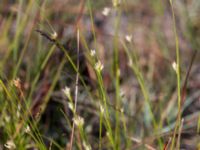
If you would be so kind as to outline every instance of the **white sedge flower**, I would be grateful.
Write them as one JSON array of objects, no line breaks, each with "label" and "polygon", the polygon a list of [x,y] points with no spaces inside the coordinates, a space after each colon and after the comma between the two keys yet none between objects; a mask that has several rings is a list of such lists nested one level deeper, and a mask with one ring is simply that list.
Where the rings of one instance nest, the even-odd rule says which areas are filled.
[{"label": "white sedge flower", "polygon": [[9,140],[6,142],[7,143],[3,145],[8,149],[12,149],[12,150],[16,148],[16,147],[15,143],[11,140]]},{"label": "white sedge flower", "polygon": [[25,133],[27,133],[27,134],[31,132],[29,131],[31,131],[29,126],[27,124],[27,127],[25,129]]},{"label": "white sedge flower", "polygon": [[75,109],[74,108],[73,104],[70,102],[68,104],[69,109],[74,112]]},{"label": "white sedge flower", "polygon": [[55,40],[57,37],[58,36],[56,32],[54,31],[51,35],[51,39]]},{"label": "white sedge flower", "polygon": [[110,12],[111,9],[107,7],[105,7],[102,12],[102,13],[104,16],[108,16]]},{"label": "white sedge flower", "polygon": [[99,61],[95,64],[95,69],[96,71],[101,72],[102,71],[104,67],[102,63]]},{"label": "white sedge flower", "polygon": [[84,125],[84,120],[81,116],[77,116],[74,118],[73,119],[75,125],[80,127]]},{"label": "white sedge flower", "polygon": [[66,86],[63,90],[62,90],[66,97],[67,96],[69,99],[71,97],[70,90],[70,88]]},{"label": "white sedge flower", "polygon": [[127,42],[131,43],[132,39],[132,35],[126,35],[125,38]]},{"label": "white sedge flower", "polygon": [[91,51],[90,49],[90,54],[93,58],[96,54],[96,50],[92,49]]},{"label": "white sedge flower", "polygon": [[178,68],[177,63],[175,62],[173,62],[172,65],[172,67],[175,71],[177,74]]},{"label": "white sedge flower", "polygon": [[15,79],[13,81],[14,86],[19,89],[21,89],[21,82],[19,78]]}]

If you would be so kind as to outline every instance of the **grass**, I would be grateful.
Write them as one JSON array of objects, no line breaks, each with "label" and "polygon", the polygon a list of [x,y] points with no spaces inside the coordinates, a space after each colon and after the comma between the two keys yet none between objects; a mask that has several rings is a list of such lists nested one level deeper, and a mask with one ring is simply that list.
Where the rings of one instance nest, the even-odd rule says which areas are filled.
[{"label": "grass", "polygon": [[[28,1],[18,0],[14,2],[3,1],[0,5],[0,27],[1,31],[0,38],[0,140],[0,149],[39,149],[43,150],[66,149],[113,149],[117,150],[124,149],[172,150],[177,149],[199,149],[199,130],[200,126],[198,96],[198,66],[199,32],[200,28],[186,12],[190,11],[184,3],[180,5],[182,10],[178,10],[179,4],[174,1],[152,2],[145,4],[139,1],[122,0],[104,1],[94,3],[90,0],[72,1],[65,2],[56,0],[52,1],[46,0],[42,2],[32,0]],[[109,11],[101,14],[105,7]]]}]

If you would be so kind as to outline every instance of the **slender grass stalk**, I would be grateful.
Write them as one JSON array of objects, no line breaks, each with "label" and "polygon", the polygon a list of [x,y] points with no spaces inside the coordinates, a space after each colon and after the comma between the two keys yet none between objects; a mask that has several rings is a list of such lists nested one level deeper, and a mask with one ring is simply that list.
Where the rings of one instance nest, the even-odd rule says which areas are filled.
[{"label": "slender grass stalk", "polygon": [[[13,108],[8,110],[13,112],[11,112],[13,115],[13,119],[15,119],[15,121],[13,125],[15,129],[15,131],[8,134],[12,135],[12,138],[17,140],[18,139],[16,138],[21,136],[20,140],[21,139],[24,137],[20,131],[24,125],[25,124],[27,124],[24,122],[28,122],[32,129],[34,129],[33,124],[34,126],[34,120],[31,122],[29,118],[27,118],[27,114],[30,114],[30,111],[26,104],[26,100],[25,102],[24,100],[26,108],[24,110],[22,105],[20,101],[20,100],[16,94],[16,91],[11,87],[9,87],[7,88],[4,83],[0,79],[0,84],[3,88],[6,93],[7,96],[11,103],[10,102],[10,107],[12,107]],[[36,131],[33,138],[35,142],[38,146],[42,150],[44,149],[44,145],[45,145],[38,130],[37,131],[37,127],[35,127]],[[21,116],[22,120],[17,120],[14,118],[18,118],[16,112],[16,111],[18,108],[19,105],[20,107],[23,115]],[[17,125],[17,129],[16,127]],[[18,101],[15,101],[16,100]]]},{"label": "slender grass stalk", "polygon": [[[34,2],[34,0],[30,0],[26,9],[24,13],[22,11],[22,6],[24,1],[22,0],[20,0],[20,9],[21,7],[20,11],[18,11],[17,23],[17,27],[13,43],[12,42],[11,50],[13,50],[13,56],[14,62],[16,62],[18,57],[19,44],[20,42],[18,41],[22,38],[19,37],[21,36],[23,31],[24,31],[25,26],[28,20],[28,15],[26,14],[28,14],[32,11],[30,11],[33,6]],[[23,17],[22,15],[23,13]],[[25,14],[27,15],[24,15]]]},{"label": "slender grass stalk", "polygon": [[25,44],[23,48],[21,53],[20,54],[19,60],[18,61],[14,70],[13,77],[13,79],[15,79],[17,75],[19,69],[22,62],[22,60],[27,49],[28,45],[29,44],[32,33],[32,30],[34,25],[32,25],[31,31],[30,31],[28,36],[25,42]]},{"label": "slender grass stalk", "polygon": [[[77,29],[77,70],[76,77],[75,86],[74,101],[75,101],[74,104],[75,102],[74,110],[75,116],[76,114],[77,105],[78,97],[78,91],[79,77],[79,64],[80,66],[79,61],[79,50],[80,52],[79,47],[80,49],[79,45],[80,46],[79,40],[80,41],[79,29]],[[70,146],[70,150],[72,149],[73,143],[74,131],[75,125],[73,121],[73,124],[71,133]]]},{"label": "slender grass stalk", "polygon": [[176,27],[176,22],[175,15],[174,11],[173,0],[170,0],[170,4],[172,13],[173,21],[173,29],[175,37],[176,51],[176,62],[177,66],[176,70],[177,82],[177,87],[178,103],[178,114],[176,122],[176,126],[174,132],[170,149],[173,150],[174,148],[175,141],[176,137],[177,129],[178,131],[181,123],[181,83],[180,66],[180,59],[179,44],[179,40]]},{"label": "slender grass stalk", "polygon": [[155,128],[157,128],[158,127],[154,116],[153,113],[150,102],[148,90],[147,89],[142,75],[140,70],[139,69],[137,58],[135,54],[134,53],[132,58],[132,56],[124,42],[122,42],[123,47],[124,45],[125,53],[126,51],[128,58],[129,56],[129,65],[135,74],[138,81],[144,97],[145,101],[146,105],[147,103],[148,110],[150,114],[151,119]]},{"label": "slender grass stalk", "polygon": [[[102,109],[104,108],[100,108],[100,111],[99,113],[100,115],[99,130],[99,150],[103,149],[102,148],[102,128],[103,114],[103,110],[101,110]],[[101,107],[101,106],[100,105],[100,107]],[[102,107],[103,107],[103,106],[102,105]]]},{"label": "slender grass stalk", "polygon": [[100,93],[103,105],[105,111],[104,116],[105,123],[104,123],[107,130],[107,135],[111,144],[114,150],[116,147],[115,148],[115,143],[114,141],[112,129],[111,127],[110,116],[107,104],[107,98],[105,90],[103,85],[103,81],[102,77],[101,72],[97,70],[96,72],[99,88],[99,93]]},{"label": "slender grass stalk", "polygon": [[63,58],[56,72],[54,79],[53,79],[50,87],[48,91],[48,92],[43,100],[43,103],[40,108],[40,113],[42,114],[44,111],[46,107],[52,92],[55,87],[58,80],[60,76],[60,75],[65,63],[66,63],[66,59],[64,58]]},{"label": "slender grass stalk", "polygon": [[199,114],[198,120],[197,129],[197,133],[200,133],[200,116]]},{"label": "slender grass stalk", "polygon": [[87,0],[87,5],[89,9],[89,12],[91,23],[92,28],[91,26],[92,30],[92,32],[95,44],[95,48],[97,48],[96,34],[95,31],[94,19],[92,11],[91,1],[89,0]]},{"label": "slender grass stalk", "polygon": [[[99,92],[101,96],[102,101],[103,99],[103,104],[104,104],[103,106],[105,110],[106,114],[104,119],[105,119],[106,122],[105,125],[108,130],[108,137],[110,141],[112,146],[114,147],[114,143],[113,139],[112,135],[113,136],[110,124],[109,114],[107,104],[106,97],[106,93],[103,87],[103,82],[101,74],[99,71],[96,71],[97,78],[98,80],[99,88]],[[88,0],[87,3],[87,5],[89,9],[90,18],[92,27],[92,32],[94,40],[95,46],[97,49],[97,44],[95,30],[94,21],[93,17],[91,4],[90,0]],[[100,115],[100,125],[99,132],[100,130],[99,139],[100,137],[99,150],[101,147],[101,143],[102,121],[102,115]],[[92,64],[94,65],[95,62],[93,60]],[[100,114],[102,113],[100,109]]]},{"label": "slender grass stalk", "polygon": [[47,64],[47,63],[49,59],[52,55],[55,50],[55,45],[51,47],[51,48],[44,59],[39,70],[38,71],[38,72],[33,80],[31,85],[31,89],[28,96],[28,102],[32,101],[31,100],[32,95],[35,89],[37,83],[39,79],[41,72]]},{"label": "slender grass stalk", "polygon": [[176,149],[180,150],[178,149],[180,149],[181,139],[181,135],[184,121],[184,118],[183,120],[182,118],[181,123],[178,133],[179,131],[177,139]]},{"label": "slender grass stalk", "polygon": [[[119,56],[118,41],[119,33],[118,33],[120,25],[121,13],[120,8],[117,8],[116,6],[116,13],[115,30],[114,40],[113,42],[114,48],[113,61],[114,73],[115,89],[115,97],[116,101],[115,102],[115,106],[116,108],[120,108],[121,107],[120,97],[120,84],[119,79],[120,81],[120,75],[119,60]],[[119,119],[120,117],[120,113],[117,111],[115,111],[115,117],[116,121],[115,126],[115,138],[116,150],[118,150],[120,146],[120,131],[119,133],[120,123]]]},{"label": "slender grass stalk", "polygon": [[[20,32],[18,32],[19,30],[16,30],[17,32],[15,35],[16,37],[15,36],[14,46],[15,44],[13,54],[14,61],[18,60],[17,59],[17,55],[19,40],[19,36]],[[23,0],[19,0],[19,10],[17,14],[17,26],[16,24],[17,28],[19,28],[22,16],[22,12]]]},{"label": "slender grass stalk", "polygon": [[[13,14],[11,14],[7,20],[5,24],[4,30],[2,32],[2,37],[4,37],[6,39],[8,37],[10,28],[11,28],[12,24]],[[3,58],[0,63],[0,70],[3,70],[3,68],[5,65],[5,64],[9,57],[11,52],[11,45],[8,46],[8,52],[7,50]]]},{"label": "slender grass stalk", "polygon": [[[137,57],[135,53],[134,53],[132,57],[132,55],[129,51],[125,43],[122,40],[122,44],[129,59],[129,65],[135,74],[140,86],[142,93],[144,97],[146,110],[148,112],[150,119],[147,123],[148,126],[151,122],[152,122],[154,129],[154,134],[157,134],[158,130],[158,126],[159,127],[157,123],[154,115],[153,112],[151,105],[150,99],[149,97],[149,93],[143,77],[141,72],[139,68]],[[160,148],[163,148],[163,143],[159,137],[158,141]]]}]

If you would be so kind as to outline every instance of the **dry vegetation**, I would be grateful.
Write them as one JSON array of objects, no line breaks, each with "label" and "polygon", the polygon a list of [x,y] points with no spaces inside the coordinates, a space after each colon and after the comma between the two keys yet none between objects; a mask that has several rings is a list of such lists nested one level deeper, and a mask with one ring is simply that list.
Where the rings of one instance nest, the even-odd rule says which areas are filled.
[{"label": "dry vegetation", "polygon": [[200,67],[199,63],[200,59],[200,16],[200,0],[194,0],[153,0],[149,1],[145,0],[44,0],[1,0],[0,7],[0,150],[6,149],[29,150],[35,149],[46,150],[67,149],[94,150],[99,149],[106,150],[110,149],[121,150],[146,150],[176,150],[180,149],[189,150],[200,150]]}]

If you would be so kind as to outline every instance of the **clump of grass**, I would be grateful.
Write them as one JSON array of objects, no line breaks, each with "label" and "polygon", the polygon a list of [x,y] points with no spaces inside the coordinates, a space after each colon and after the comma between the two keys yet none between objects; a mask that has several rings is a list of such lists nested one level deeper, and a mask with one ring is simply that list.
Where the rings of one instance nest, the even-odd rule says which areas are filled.
[{"label": "clump of grass", "polygon": [[[184,83],[182,85],[182,65],[181,56],[177,23],[175,13],[174,4],[172,0],[169,1],[172,15],[173,32],[175,39],[176,59],[172,66],[168,45],[160,39],[157,42],[155,39],[164,36],[156,24],[152,31],[161,32],[158,37],[154,37],[154,48],[167,50],[157,55],[164,55],[160,58],[169,58],[170,70],[166,69],[165,74],[174,77],[164,78],[156,78],[156,82],[152,81],[154,76],[155,66],[152,62],[145,64],[141,61],[145,58],[140,52],[135,41],[135,37],[130,34],[122,33],[128,30],[129,26],[135,26],[134,22],[125,17],[129,10],[123,10],[127,8],[130,1],[113,0],[111,3],[105,2],[105,8],[102,8],[104,2],[100,2],[96,5],[90,0],[82,1],[78,8],[71,4],[72,10],[78,14],[73,25],[73,40],[74,45],[64,39],[62,35],[64,28],[60,31],[62,27],[62,22],[67,16],[63,14],[54,24],[52,18],[58,14],[50,9],[44,10],[52,3],[49,1],[42,2],[31,0],[27,2],[20,0],[17,3],[17,13],[14,11],[4,18],[4,29],[3,33],[0,37],[0,46],[5,44],[2,51],[4,56],[0,63],[0,130],[0,146],[10,149],[69,149],[113,149],[117,150],[122,149],[181,149],[182,143],[182,135],[187,128],[185,125],[192,116],[183,117],[182,113],[189,104],[185,103],[190,95],[186,96],[187,84],[194,62],[196,51],[192,57],[189,67],[187,71]],[[158,6],[162,4],[153,3],[148,4],[154,7],[152,15],[159,15],[159,18],[164,12],[164,3],[161,10]],[[127,91],[132,88],[137,92],[122,94],[122,88],[127,81],[134,82],[134,87],[127,84]],[[89,40],[84,24],[84,19],[90,23]],[[112,32],[105,34],[103,26],[108,22],[113,25],[108,27]],[[104,45],[102,38],[108,38],[110,46]],[[200,119],[196,119],[197,132],[199,134]],[[103,13],[99,20],[98,16],[98,5]],[[153,51],[144,51],[145,55],[154,55],[153,50],[148,48]],[[144,6],[135,1],[134,8],[138,11],[137,6]],[[127,19],[125,23],[127,29],[121,29],[125,18]],[[48,108],[55,104],[58,111]],[[50,116],[55,113],[61,112],[61,115],[56,113],[57,119]],[[142,45],[148,45],[151,39],[147,40]],[[158,93],[154,88],[156,85],[160,88]],[[159,83],[163,79],[168,85]],[[105,60],[100,60],[105,54],[110,56],[105,56]],[[55,127],[57,131],[51,130],[51,126]],[[49,120],[55,120],[52,126]],[[61,8],[56,0],[55,5]],[[160,95],[165,95],[160,98],[154,98]],[[174,68],[175,74],[170,72]],[[148,14],[142,13],[141,17]],[[102,47],[106,50],[102,53]],[[121,55],[125,55],[123,61]],[[173,82],[176,75],[176,83]],[[126,64],[124,68],[120,65]],[[197,43],[194,48],[198,48]]]}]

